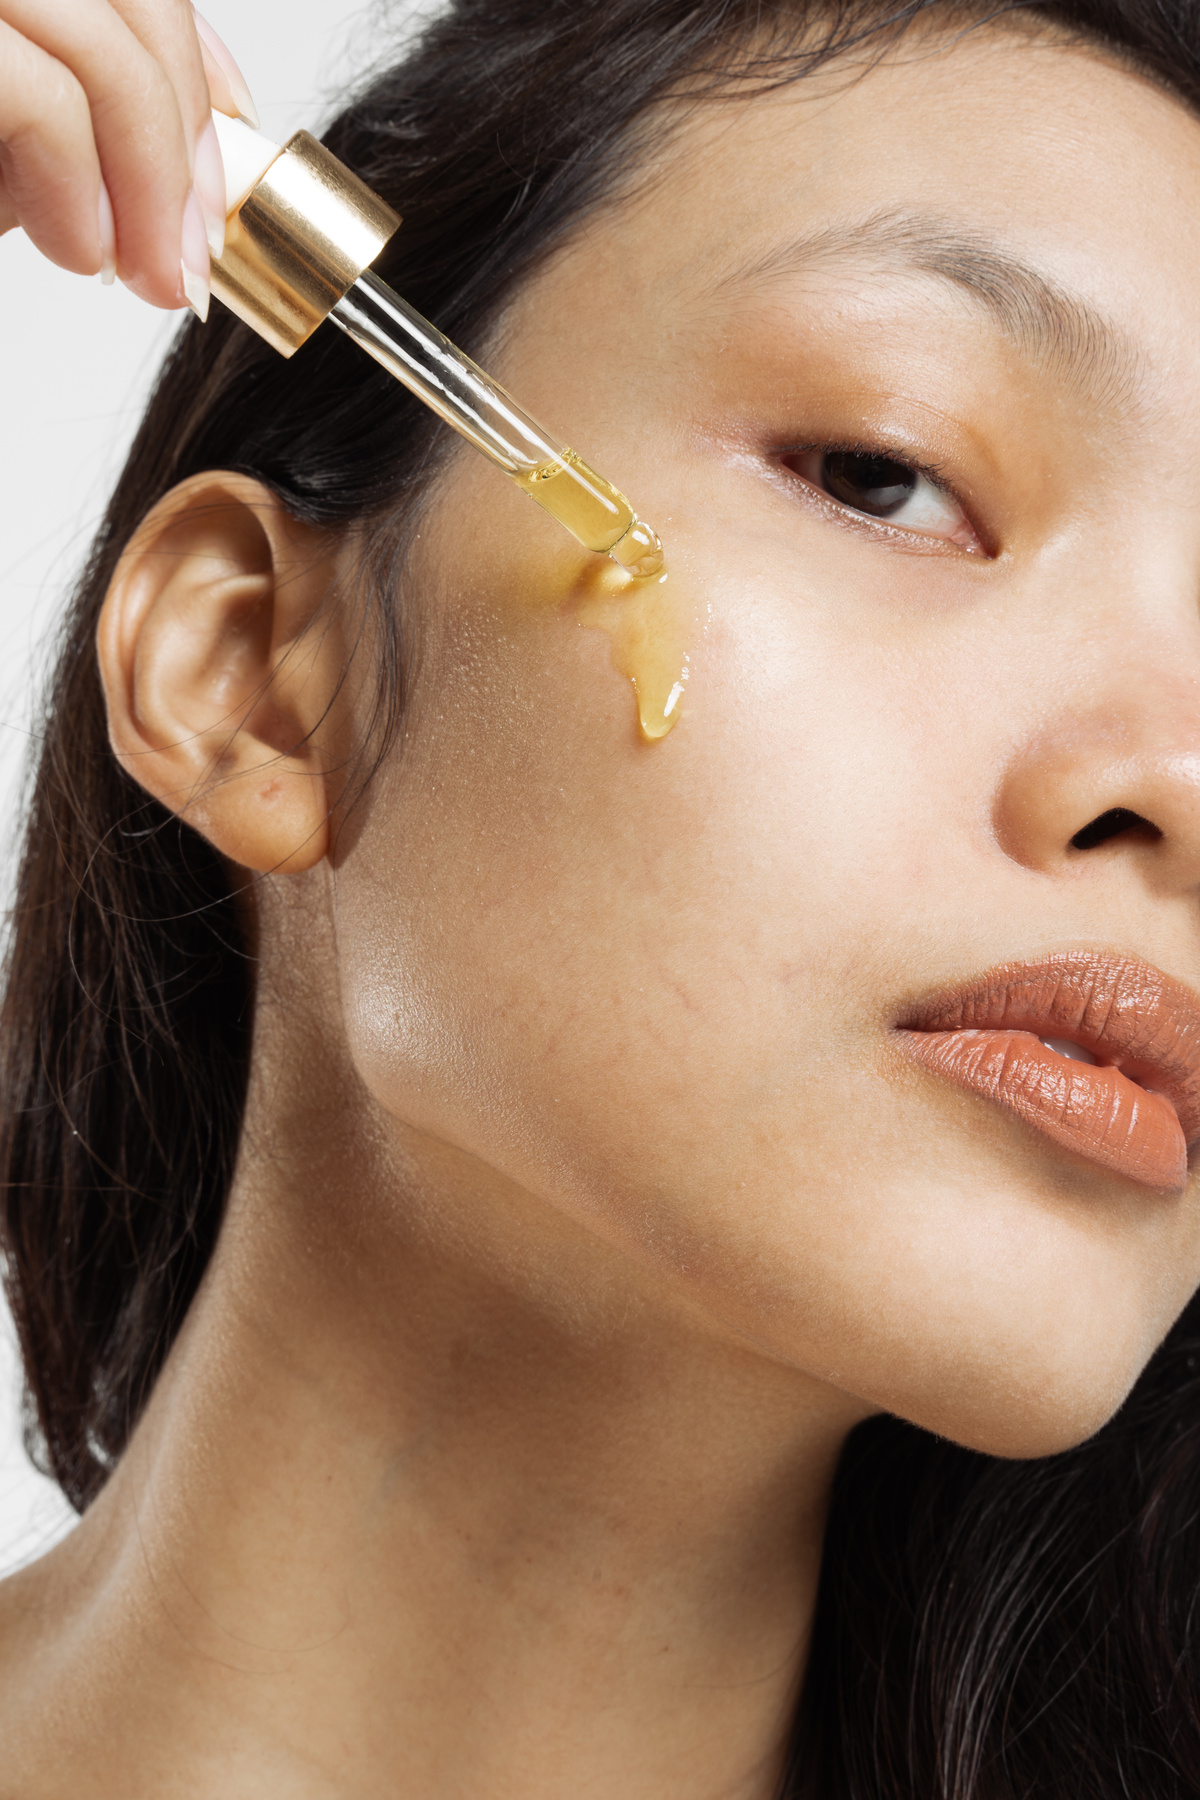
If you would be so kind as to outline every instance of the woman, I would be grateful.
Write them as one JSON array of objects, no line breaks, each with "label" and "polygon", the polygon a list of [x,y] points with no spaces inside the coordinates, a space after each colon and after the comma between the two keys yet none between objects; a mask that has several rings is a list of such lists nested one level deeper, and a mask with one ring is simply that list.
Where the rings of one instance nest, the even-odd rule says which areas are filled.
[{"label": "woman", "polygon": [[[379,271],[629,492],[668,548],[663,604],[690,644],[683,722],[647,745],[595,614],[606,572],[330,329],[287,364],[220,311],[184,331],[161,380],[66,625],[30,814],[5,1009],[5,1241],[37,1446],[84,1519],[65,1544],[0,1589],[0,1793],[13,1796],[580,1796],[959,1800],[1200,1794],[1196,1651],[1200,1215],[1185,1156],[1200,1127],[1200,525],[1194,501],[1200,446],[1200,13],[1182,0],[989,9],[625,0],[605,9],[458,0],[338,120],[326,140],[405,216]],[[123,271],[161,305],[205,295],[137,194],[79,62],[100,153]],[[178,220],[203,121],[199,55],[178,13],[121,7],[178,103],[161,177]],[[63,258],[95,270],[103,246],[82,227]]]}]

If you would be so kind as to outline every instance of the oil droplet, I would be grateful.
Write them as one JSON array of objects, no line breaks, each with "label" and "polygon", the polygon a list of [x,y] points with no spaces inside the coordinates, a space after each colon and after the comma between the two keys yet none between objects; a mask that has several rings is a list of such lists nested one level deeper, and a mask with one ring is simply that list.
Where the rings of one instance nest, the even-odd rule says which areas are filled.
[{"label": "oil droplet", "polygon": [[634,516],[627,531],[608,553],[617,562],[633,577],[644,578],[666,573],[663,549],[656,532],[643,521]]},{"label": "oil droplet", "polygon": [[648,741],[659,741],[671,731],[681,715],[689,668],[685,627],[671,601],[665,571],[651,578],[632,579],[615,576],[612,582],[605,582],[603,590],[582,601],[577,614],[580,624],[606,632],[611,639],[614,666],[632,682],[636,696],[641,735]]}]

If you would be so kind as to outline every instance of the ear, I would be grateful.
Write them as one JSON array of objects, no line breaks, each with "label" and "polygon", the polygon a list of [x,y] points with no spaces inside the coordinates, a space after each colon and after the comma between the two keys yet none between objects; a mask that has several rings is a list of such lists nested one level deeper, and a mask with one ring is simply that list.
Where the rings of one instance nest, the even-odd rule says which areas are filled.
[{"label": "ear", "polygon": [[344,643],[337,607],[325,605],[336,585],[339,557],[330,535],[295,522],[265,485],[234,473],[212,472],[192,478],[169,492],[148,515],[120,561],[104,603],[96,638],[113,750],[125,769],[152,795],[204,834],[221,853],[251,870],[294,872],[317,865],[330,848],[330,813],[338,800],[347,734]]}]

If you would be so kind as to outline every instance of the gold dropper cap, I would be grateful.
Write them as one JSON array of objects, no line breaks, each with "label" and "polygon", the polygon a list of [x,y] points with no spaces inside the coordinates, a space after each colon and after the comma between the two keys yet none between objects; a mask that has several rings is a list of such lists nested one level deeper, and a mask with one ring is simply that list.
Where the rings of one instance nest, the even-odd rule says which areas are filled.
[{"label": "gold dropper cap", "polygon": [[302,346],[383,249],[401,223],[399,216],[310,134],[301,129],[283,146],[227,221],[225,250],[211,262],[212,291],[224,304],[286,358]]}]

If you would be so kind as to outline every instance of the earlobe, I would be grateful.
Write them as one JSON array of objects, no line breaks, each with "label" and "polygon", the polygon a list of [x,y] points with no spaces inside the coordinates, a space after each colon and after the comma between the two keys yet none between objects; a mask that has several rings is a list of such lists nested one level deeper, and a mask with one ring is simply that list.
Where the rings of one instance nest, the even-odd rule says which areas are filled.
[{"label": "earlobe", "polygon": [[343,672],[342,636],[335,610],[326,604],[336,578],[336,554],[328,535],[294,521],[267,487],[237,473],[214,472],[192,478],[167,494],[145,519],[118,565],[100,617],[97,645],[113,750],[127,771],[152,795],[204,834],[223,855],[252,870],[294,872],[316,865],[329,850],[330,812],[338,799],[342,723],[338,715]]}]

